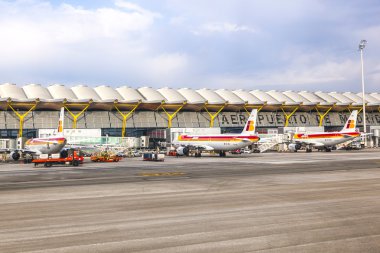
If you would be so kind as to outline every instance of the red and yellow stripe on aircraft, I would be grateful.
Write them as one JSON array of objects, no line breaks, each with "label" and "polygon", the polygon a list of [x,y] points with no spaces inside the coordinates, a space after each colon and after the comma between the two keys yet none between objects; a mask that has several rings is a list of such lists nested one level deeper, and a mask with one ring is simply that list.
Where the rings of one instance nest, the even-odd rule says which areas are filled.
[{"label": "red and yellow stripe on aircraft", "polygon": [[303,134],[299,133],[294,135],[293,138],[294,139],[311,139],[330,138],[344,138],[345,136],[356,137],[360,136],[360,133],[358,132],[350,132],[346,133],[330,133],[312,134]]},{"label": "red and yellow stripe on aircraft", "polygon": [[224,142],[239,142],[243,140],[244,139],[246,139],[252,142],[256,142],[259,141],[260,138],[257,136],[250,136],[252,135],[242,136],[239,135],[235,136],[193,136],[185,135],[181,135],[178,137],[178,141],[189,141],[196,142],[194,141],[201,142],[217,141]]},{"label": "red and yellow stripe on aircraft", "polygon": [[64,144],[66,140],[66,139],[62,137],[60,138],[56,138],[42,139],[31,139],[26,142],[26,145],[31,145],[29,146],[38,145],[46,145],[51,143]]}]

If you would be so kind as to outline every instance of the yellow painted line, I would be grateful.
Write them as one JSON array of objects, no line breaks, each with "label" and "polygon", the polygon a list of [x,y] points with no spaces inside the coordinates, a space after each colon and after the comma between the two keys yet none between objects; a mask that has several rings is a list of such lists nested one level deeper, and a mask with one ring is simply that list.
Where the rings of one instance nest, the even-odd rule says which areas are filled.
[{"label": "yellow painted line", "polygon": [[183,172],[158,172],[156,173],[140,173],[140,176],[147,177],[154,177],[171,176],[182,176],[187,174]]}]

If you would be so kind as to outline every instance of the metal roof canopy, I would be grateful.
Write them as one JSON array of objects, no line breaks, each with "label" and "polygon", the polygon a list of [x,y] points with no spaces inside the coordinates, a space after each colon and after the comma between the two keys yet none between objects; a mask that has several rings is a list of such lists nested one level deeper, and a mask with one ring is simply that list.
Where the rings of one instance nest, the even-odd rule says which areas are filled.
[{"label": "metal roof canopy", "polygon": [[186,98],[176,90],[166,87],[156,90],[164,97],[166,105],[167,104],[182,104],[186,102],[187,102]]},{"label": "metal roof canopy", "polygon": [[318,102],[313,102],[302,96],[298,93],[294,91],[289,90],[282,92],[282,93],[297,103],[299,103],[306,106],[314,106],[320,103]]},{"label": "metal roof canopy", "polygon": [[239,97],[249,105],[262,105],[266,104],[266,101],[262,101],[252,94],[245,90],[239,89],[237,90],[232,91],[232,92]]},{"label": "metal roof canopy", "polygon": [[105,85],[101,85],[94,88],[95,91],[102,101],[109,102],[122,101],[123,99],[121,95],[114,89],[109,86]]},{"label": "metal roof canopy", "polygon": [[79,99],[78,98],[72,90],[72,89],[60,84],[54,84],[52,85],[47,87],[48,90],[53,98],[54,99],[58,99],[63,100],[65,99],[69,101],[76,101],[76,103]]},{"label": "metal roof canopy", "polygon": [[335,104],[335,102],[329,102],[323,99],[315,94],[311,92],[305,91],[301,91],[297,93],[299,94],[299,95],[305,98],[313,103],[316,103],[321,106],[331,106]]},{"label": "metal roof canopy", "polygon": [[287,96],[283,93],[275,90],[271,90],[266,92],[268,94],[277,100],[277,101],[282,102],[283,105],[292,106],[296,106],[301,104],[301,102],[296,102]]},{"label": "metal roof canopy", "polygon": [[[87,101],[91,100],[95,102],[99,102],[103,100],[101,98],[98,94],[95,90],[95,89],[86,85],[77,85],[71,88],[71,89],[76,96],[77,96],[78,100],[84,101],[88,100]],[[106,102],[111,102],[109,101],[103,101]]]},{"label": "metal roof canopy", "polygon": [[148,103],[160,103],[160,105],[163,101],[166,102],[166,99],[157,91],[150,87],[141,87],[137,89],[142,95],[145,99],[144,103],[145,102]]},{"label": "metal roof canopy", "polygon": [[0,97],[2,98],[6,98],[6,99],[10,98],[13,100],[17,100],[24,101],[28,100],[28,99],[23,89],[19,87],[14,84],[9,83],[5,83],[5,84],[0,85]]},{"label": "metal roof canopy", "polygon": [[204,89],[199,89],[195,91],[198,93],[207,100],[207,104],[225,104],[229,102],[224,99],[218,94],[214,91],[209,89],[203,88]]},{"label": "metal roof canopy", "polygon": [[226,89],[219,89],[215,91],[223,100],[228,101],[228,104],[233,105],[243,105],[247,103],[247,101],[245,101],[237,95],[231,91]]},{"label": "metal roof canopy", "polygon": [[127,103],[131,103],[144,102],[145,99],[144,98],[136,89],[126,86],[122,86],[117,88],[116,89],[116,90],[120,95],[122,97],[122,101]]},{"label": "metal roof canopy", "polygon": [[[17,85],[8,83],[0,85],[0,107],[5,109],[8,102],[12,101],[14,108],[22,109],[22,104],[39,100],[36,109],[55,110],[63,105],[69,103],[73,106],[72,110],[81,110],[81,106],[75,108],[74,104],[91,104],[88,109],[93,110],[97,109],[106,110],[110,110],[114,109],[114,103],[119,103],[134,104],[142,102],[137,110],[157,110],[162,103],[183,106],[183,110],[196,111],[200,111],[207,105],[207,110],[217,112],[222,107],[231,111],[247,109],[246,106],[263,106],[267,110],[279,110],[285,106],[300,106],[299,110],[304,110],[312,106],[316,106],[323,111],[323,107],[327,109],[333,106],[333,111],[338,111],[360,107],[362,102],[361,93],[358,94],[350,92],[341,93],[335,92],[312,92],[302,91],[298,92],[292,91],[267,91],[255,90],[249,91],[220,89],[216,90],[204,89],[195,90],[187,88],[174,89],[170,88],[161,88],[157,90],[149,87],[143,87],[136,89],[125,86],[120,87],[116,89],[112,87],[103,85],[94,88],[83,85],[78,85],[71,88],[58,84],[51,85],[46,88],[38,84],[28,84],[20,88]],[[366,96],[367,106],[370,109],[377,108],[380,104],[380,93],[371,93]],[[165,108],[169,111],[174,111],[179,108]]]},{"label": "metal roof canopy", "polygon": [[22,87],[28,99],[40,99],[40,101],[52,101],[53,99],[52,95],[50,93],[46,87],[43,87],[39,84],[29,84]]},{"label": "metal roof canopy", "polygon": [[277,100],[270,95],[263,91],[259,90],[253,90],[249,92],[260,100],[263,101],[264,101],[268,104],[266,105],[282,105],[283,103]]}]

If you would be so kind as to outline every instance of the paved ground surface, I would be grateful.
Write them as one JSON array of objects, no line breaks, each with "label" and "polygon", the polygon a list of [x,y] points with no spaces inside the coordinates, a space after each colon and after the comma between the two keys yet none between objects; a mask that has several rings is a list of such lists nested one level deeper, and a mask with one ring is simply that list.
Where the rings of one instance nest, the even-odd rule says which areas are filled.
[{"label": "paved ground surface", "polygon": [[144,162],[138,158],[126,159],[119,163],[98,164],[89,163],[79,168],[58,167],[34,169],[32,165],[0,164],[0,252],[208,252],[380,252],[380,151],[356,151],[352,152],[312,153],[275,153],[246,155],[227,158],[208,157],[196,158],[168,158],[164,163]]}]

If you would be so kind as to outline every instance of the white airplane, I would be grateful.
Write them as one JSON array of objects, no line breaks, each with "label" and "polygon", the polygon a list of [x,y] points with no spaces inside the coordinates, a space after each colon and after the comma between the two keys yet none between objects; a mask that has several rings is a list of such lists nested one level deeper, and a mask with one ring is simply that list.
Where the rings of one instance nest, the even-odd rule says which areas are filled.
[{"label": "white airplane", "polygon": [[219,151],[219,155],[223,157],[226,155],[226,151],[230,151],[239,149],[250,145],[254,142],[258,142],[260,138],[255,134],[255,130],[257,114],[257,109],[253,109],[247,121],[241,134],[228,134],[206,135],[189,135],[185,134],[179,136],[177,141],[173,143],[177,148],[176,150],[178,155],[189,155],[190,150],[196,150],[196,156],[201,156],[201,152],[204,150],[209,151]]},{"label": "white airplane", "polygon": [[60,114],[57,131],[56,135],[51,137],[45,138],[33,138],[26,141],[24,149],[6,149],[0,150],[1,153],[8,152],[13,160],[19,160],[22,155],[28,154],[32,155],[49,154],[54,154],[58,153],[63,149],[66,144],[67,140],[63,135],[64,109],[62,106]]},{"label": "white airplane", "polygon": [[327,152],[331,152],[332,148],[337,145],[354,139],[360,136],[362,134],[356,130],[356,126],[358,110],[354,110],[351,114],[346,123],[341,131],[331,132],[321,132],[299,133],[295,133],[291,144],[289,144],[289,149],[296,152],[302,147],[306,147],[306,152],[312,152],[312,148],[323,149]]}]

